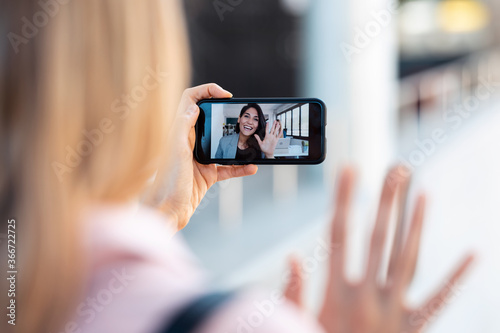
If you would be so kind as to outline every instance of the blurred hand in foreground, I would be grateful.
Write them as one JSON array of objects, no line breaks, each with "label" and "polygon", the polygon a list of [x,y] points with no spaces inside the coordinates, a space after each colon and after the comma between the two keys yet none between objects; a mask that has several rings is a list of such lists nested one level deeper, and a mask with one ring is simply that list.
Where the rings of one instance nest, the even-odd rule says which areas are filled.
[{"label": "blurred hand in foreground", "polygon": [[[352,169],[345,169],[341,175],[336,202],[336,209],[333,220],[330,248],[331,252],[329,265],[328,280],[324,302],[319,315],[319,321],[328,333],[420,333],[445,305],[457,284],[469,267],[473,259],[472,255],[466,256],[453,273],[446,284],[438,290],[420,307],[411,308],[406,305],[405,296],[414,274],[417,261],[425,207],[425,196],[420,196],[417,200],[406,240],[395,239],[392,249],[388,271],[382,275],[386,278],[381,282],[379,276],[382,263],[384,248],[388,234],[390,215],[396,200],[399,211],[403,211],[409,180],[408,172],[400,167],[391,169],[386,178],[380,200],[375,226],[372,234],[367,265],[364,277],[358,282],[349,281],[345,276],[346,238],[346,230],[354,183],[354,177]],[[300,307],[304,307],[301,295],[303,283],[297,261],[295,258],[291,263],[291,277],[285,291],[285,297]],[[396,229],[396,237],[401,234],[403,214],[399,214]]]}]

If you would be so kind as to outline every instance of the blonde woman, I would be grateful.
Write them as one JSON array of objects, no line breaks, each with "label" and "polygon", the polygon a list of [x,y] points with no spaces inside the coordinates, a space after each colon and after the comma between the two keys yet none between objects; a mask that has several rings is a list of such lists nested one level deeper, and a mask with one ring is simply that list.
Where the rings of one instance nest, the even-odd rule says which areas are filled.
[{"label": "blonde woman", "polygon": [[[6,219],[16,220],[17,244],[15,268],[18,272],[14,298],[3,291],[10,287],[2,278],[2,308],[15,299],[15,326],[2,319],[2,331],[33,332],[308,332],[418,332],[446,299],[432,298],[433,306],[417,322],[410,319],[420,312],[404,307],[403,297],[414,270],[422,221],[423,199],[418,202],[411,232],[401,255],[397,256],[387,281],[398,283],[382,287],[375,283],[387,227],[387,222],[396,191],[407,181],[392,171],[383,191],[366,278],[360,285],[354,285],[343,279],[344,233],[353,179],[351,171],[346,171],[341,179],[333,231],[329,280],[321,312],[317,320],[302,309],[300,270],[294,263],[291,282],[285,290],[286,301],[276,294],[271,316],[252,318],[261,293],[251,291],[222,294],[211,293],[202,273],[176,232],[185,226],[209,187],[219,180],[256,174],[256,166],[203,166],[193,161],[194,127],[199,111],[195,102],[209,97],[226,98],[232,95],[213,83],[185,90],[188,75],[186,39],[179,2],[163,0],[95,0],[51,1],[3,0],[0,24],[2,39],[0,50],[0,153],[2,157],[0,180],[2,232],[7,230]],[[468,258],[453,275],[452,283],[462,275],[469,263]],[[6,247],[2,244],[2,258],[6,258]]]}]

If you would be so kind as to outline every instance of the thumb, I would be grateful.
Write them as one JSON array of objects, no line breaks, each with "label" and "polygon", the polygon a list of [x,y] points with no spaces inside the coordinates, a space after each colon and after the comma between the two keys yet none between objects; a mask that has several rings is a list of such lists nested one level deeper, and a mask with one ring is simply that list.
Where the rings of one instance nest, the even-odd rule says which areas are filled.
[{"label": "thumb", "polygon": [[254,134],[254,136],[256,139],[259,145],[262,145],[263,142],[262,141],[258,135],[256,134]]}]

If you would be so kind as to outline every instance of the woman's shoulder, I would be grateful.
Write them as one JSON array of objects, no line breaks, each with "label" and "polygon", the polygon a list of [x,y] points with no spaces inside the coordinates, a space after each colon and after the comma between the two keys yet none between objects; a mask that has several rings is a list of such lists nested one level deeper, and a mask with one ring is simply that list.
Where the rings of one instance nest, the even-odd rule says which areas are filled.
[{"label": "woman's shoulder", "polygon": [[[83,333],[98,333],[107,332],[111,324],[118,332],[154,332],[165,320],[169,320],[182,306],[203,293],[206,287],[205,273],[200,267],[198,262],[178,234],[174,236],[170,221],[162,214],[154,209],[137,204],[129,205],[102,205],[89,208],[85,220],[89,235],[86,239],[86,258],[89,265],[88,279],[82,299],[104,295],[121,294],[106,306],[106,316],[96,315],[89,303],[83,300],[84,305],[73,319]],[[123,308],[127,309],[127,316],[123,315]]]},{"label": "woman's shoulder", "polygon": [[238,139],[239,135],[240,134],[229,134],[231,135],[224,136],[220,139],[220,143],[225,144],[227,144],[234,141]]},{"label": "woman's shoulder", "polygon": [[[175,223],[153,209],[141,205],[137,203],[125,205],[101,205],[90,207],[85,216],[87,239],[89,243],[89,257],[94,264],[106,264],[105,261],[114,260],[118,257],[134,257],[140,260],[149,260],[154,257],[157,263],[173,259],[164,255],[174,248],[182,247],[178,239],[173,237],[176,232]],[[108,257],[102,254],[113,254]]]}]

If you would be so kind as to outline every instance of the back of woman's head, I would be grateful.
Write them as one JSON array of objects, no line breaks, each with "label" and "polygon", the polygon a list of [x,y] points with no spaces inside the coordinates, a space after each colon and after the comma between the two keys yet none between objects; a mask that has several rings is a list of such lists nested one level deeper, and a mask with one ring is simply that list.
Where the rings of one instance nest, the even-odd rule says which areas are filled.
[{"label": "back of woman's head", "polygon": [[0,173],[0,213],[16,219],[21,234],[19,238],[20,286],[19,302],[23,315],[17,326],[21,332],[39,332],[57,328],[71,307],[67,300],[78,290],[83,274],[79,237],[81,229],[79,218],[85,207],[95,202],[122,202],[136,198],[155,171],[168,155],[167,135],[176,105],[186,84],[188,55],[180,5],[177,1],[145,0],[95,0],[51,1],[1,0],[0,33],[5,36],[0,43],[0,154],[2,158]]}]

